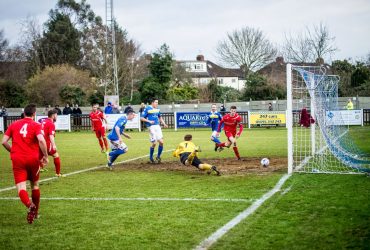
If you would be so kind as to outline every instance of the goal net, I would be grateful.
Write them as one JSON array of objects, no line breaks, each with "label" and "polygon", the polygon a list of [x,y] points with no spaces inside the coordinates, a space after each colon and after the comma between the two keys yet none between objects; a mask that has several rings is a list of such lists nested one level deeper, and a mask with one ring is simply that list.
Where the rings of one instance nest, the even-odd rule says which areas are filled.
[{"label": "goal net", "polygon": [[357,147],[349,133],[348,118],[338,105],[338,89],[339,77],[334,75],[327,75],[325,66],[298,66],[287,64],[287,116],[288,138],[288,173],[295,172],[324,173],[355,173],[370,172],[370,155],[366,154]]}]

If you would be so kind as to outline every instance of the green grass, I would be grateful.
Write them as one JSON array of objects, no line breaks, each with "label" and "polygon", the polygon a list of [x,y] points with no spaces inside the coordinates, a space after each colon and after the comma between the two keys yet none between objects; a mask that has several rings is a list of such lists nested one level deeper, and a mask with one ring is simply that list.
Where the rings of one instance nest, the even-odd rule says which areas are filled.
[{"label": "green grass", "polygon": [[[143,168],[134,170],[125,170],[123,166],[111,172],[101,169],[86,172],[47,182],[41,184],[42,197],[109,198],[136,197],[151,198],[206,198],[245,199],[239,202],[202,200],[194,201],[82,200],[41,200],[41,218],[32,225],[28,225],[25,218],[26,210],[19,200],[0,200],[0,249],[148,249],[191,249],[250,205],[273,187],[285,172],[253,173],[242,175],[209,176],[199,172],[175,171],[156,171]],[[343,248],[366,249],[370,244],[370,178],[360,175],[324,175],[294,174],[279,192],[261,206],[254,214],[243,221],[218,241],[212,248],[217,249],[339,249]],[[62,162],[62,172],[67,173],[105,164],[105,155],[101,154],[95,135],[86,132],[68,133],[57,133],[56,139]],[[238,142],[242,157],[286,157],[286,129],[247,129]],[[174,149],[186,133],[193,134],[194,142],[202,146],[201,158],[222,158],[233,157],[232,150],[224,150],[221,154],[213,152],[213,145],[209,141],[209,130],[181,130],[177,132],[165,130],[165,150]],[[147,133],[132,132],[133,140],[125,140],[130,149],[127,154],[120,156],[119,161],[148,154],[149,141]],[[0,189],[14,185],[9,157],[5,150],[0,150]],[[355,141],[362,150],[370,153],[370,128],[357,127],[350,131]],[[0,198],[9,197],[16,197],[16,190],[0,192]],[[48,172],[42,174],[42,178],[53,176],[53,165],[51,161]],[[166,152],[163,156],[165,161],[175,161],[170,152]],[[147,161],[146,157],[137,161]]]}]

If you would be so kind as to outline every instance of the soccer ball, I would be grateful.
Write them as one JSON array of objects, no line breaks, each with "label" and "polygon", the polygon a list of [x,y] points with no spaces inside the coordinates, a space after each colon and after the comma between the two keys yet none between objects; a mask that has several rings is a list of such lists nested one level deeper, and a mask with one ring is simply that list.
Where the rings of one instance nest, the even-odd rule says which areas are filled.
[{"label": "soccer ball", "polygon": [[267,167],[269,164],[270,163],[268,158],[264,158],[261,160],[261,164],[263,167]]}]

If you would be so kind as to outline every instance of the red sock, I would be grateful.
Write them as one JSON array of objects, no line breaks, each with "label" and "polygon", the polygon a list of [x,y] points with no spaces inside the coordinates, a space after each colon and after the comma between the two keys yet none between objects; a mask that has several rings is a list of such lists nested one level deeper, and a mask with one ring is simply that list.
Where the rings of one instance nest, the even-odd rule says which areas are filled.
[{"label": "red sock", "polygon": [[106,151],[108,151],[108,143],[106,138],[105,137],[103,138]]},{"label": "red sock", "polygon": [[235,154],[238,159],[240,158],[239,151],[238,153],[238,149],[235,145],[233,148]]},{"label": "red sock", "polygon": [[103,140],[100,138],[98,139],[101,149],[104,150]]},{"label": "red sock", "polygon": [[55,170],[56,174],[60,174],[61,165],[60,161],[60,157],[58,157],[54,158],[54,160]]},{"label": "red sock", "polygon": [[27,191],[22,189],[23,190],[20,190],[18,194],[23,204],[28,208],[31,204],[31,202],[28,195]]},{"label": "red sock", "polygon": [[35,189],[33,190],[32,191],[32,201],[36,206],[37,210],[38,210],[40,202],[40,191],[39,189]]},{"label": "red sock", "polygon": [[217,146],[223,148],[221,147],[225,147],[225,142],[221,143],[218,143]]}]

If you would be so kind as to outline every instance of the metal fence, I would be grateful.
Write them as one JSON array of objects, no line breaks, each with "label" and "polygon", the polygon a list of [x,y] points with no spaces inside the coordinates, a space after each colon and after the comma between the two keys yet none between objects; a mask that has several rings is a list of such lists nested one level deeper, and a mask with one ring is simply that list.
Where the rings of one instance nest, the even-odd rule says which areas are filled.
[{"label": "metal fence", "polygon": [[[83,115],[75,116],[71,115],[71,131],[91,130],[91,123],[89,115]],[[174,113],[160,113],[163,119],[169,128],[175,128],[175,120]],[[4,130],[6,130],[9,125],[13,122],[22,118],[19,116],[4,116]],[[363,122],[364,126],[370,126],[370,109],[363,109]],[[242,117],[243,124],[246,128],[248,125],[248,111],[242,111],[237,113]],[[293,113],[293,124],[297,125],[300,120],[300,111],[296,110]]]}]

